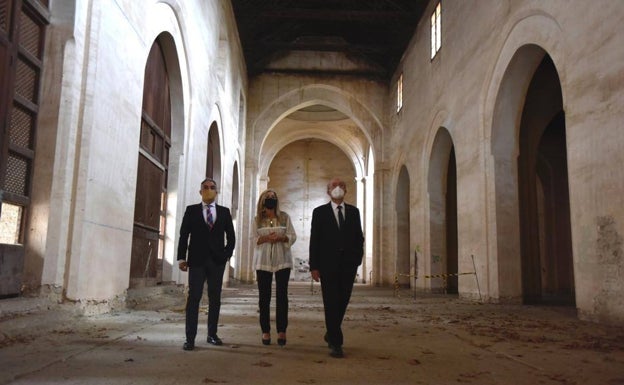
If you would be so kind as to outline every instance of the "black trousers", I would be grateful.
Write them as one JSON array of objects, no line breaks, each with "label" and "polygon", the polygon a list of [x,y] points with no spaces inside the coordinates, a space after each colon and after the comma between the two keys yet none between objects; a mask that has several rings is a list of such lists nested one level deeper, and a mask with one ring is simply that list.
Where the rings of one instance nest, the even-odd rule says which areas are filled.
[{"label": "black trousers", "polygon": [[327,336],[330,344],[340,348],[343,344],[342,322],[350,299],[357,271],[357,267],[352,267],[336,272],[321,272],[321,285]]},{"label": "black trousers", "polygon": [[[288,324],[288,286],[291,269],[287,268],[275,272],[276,286],[276,327],[278,333],[284,332],[285,334]],[[261,329],[263,333],[270,333],[271,328],[270,323],[270,306],[272,291],[272,283],[273,273],[261,270],[256,270],[257,283],[259,291],[259,306],[260,314],[259,318]]]},{"label": "black trousers", "polygon": [[188,342],[194,342],[197,332],[199,306],[202,296],[204,284],[207,281],[207,292],[209,301],[207,326],[209,336],[213,336],[217,335],[217,331],[221,302],[221,294],[225,264],[216,264],[209,260],[205,266],[201,266],[189,267],[189,293],[186,305],[186,338]]}]

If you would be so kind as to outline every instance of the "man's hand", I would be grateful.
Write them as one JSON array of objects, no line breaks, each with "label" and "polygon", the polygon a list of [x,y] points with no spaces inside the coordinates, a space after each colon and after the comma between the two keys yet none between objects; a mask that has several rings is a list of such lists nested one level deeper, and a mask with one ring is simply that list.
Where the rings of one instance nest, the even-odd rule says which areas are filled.
[{"label": "man's hand", "polygon": [[188,270],[188,266],[186,261],[184,260],[180,260],[179,263],[179,269],[182,271],[186,272]]},{"label": "man's hand", "polygon": [[319,270],[312,270],[311,272],[311,276],[314,281],[319,282],[320,278],[320,274]]}]

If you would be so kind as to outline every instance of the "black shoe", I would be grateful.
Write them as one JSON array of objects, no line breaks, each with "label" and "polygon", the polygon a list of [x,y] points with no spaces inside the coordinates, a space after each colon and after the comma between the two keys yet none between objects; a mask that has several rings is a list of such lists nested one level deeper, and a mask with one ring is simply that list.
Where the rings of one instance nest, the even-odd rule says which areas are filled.
[{"label": "black shoe", "polygon": [[194,350],[194,343],[186,341],[183,345],[183,350],[190,351]]},{"label": "black shoe", "polygon": [[338,358],[343,358],[344,356],[344,354],[342,348],[337,346],[332,346],[330,354],[331,357]]},{"label": "black shoe", "polygon": [[263,345],[270,345],[271,343],[271,338],[270,333],[266,332],[265,334],[263,331],[262,335],[262,339],[261,340]]},{"label": "black shoe", "polygon": [[222,345],[223,344],[222,340],[217,336],[215,335],[213,336],[208,336],[207,341],[210,344],[218,346]]},{"label": "black shoe", "polygon": [[279,346],[285,346],[286,344],[286,333],[284,332],[279,332],[277,342]]}]

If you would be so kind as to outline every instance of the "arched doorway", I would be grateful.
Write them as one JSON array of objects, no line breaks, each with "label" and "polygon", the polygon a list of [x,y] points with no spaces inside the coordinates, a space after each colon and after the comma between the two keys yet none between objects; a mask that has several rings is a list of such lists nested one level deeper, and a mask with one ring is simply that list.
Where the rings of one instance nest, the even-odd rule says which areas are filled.
[{"label": "arched doorway", "polygon": [[[239,215],[239,211],[240,189],[239,179],[238,162],[235,162],[233,167],[232,178],[232,195],[230,207],[232,217],[235,230],[238,229]],[[233,255],[229,262],[230,272],[229,270],[228,278],[235,278],[239,267],[240,259],[235,250]]]},{"label": "arched doorway", "polygon": [[433,291],[439,291],[456,294],[458,290],[458,281],[457,277],[458,269],[457,212],[456,164],[454,147],[449,132],[444,128],[440,128],[437,133],[432,147],[428,180],[429,207],[430,257],[430,275],[436,275],[440,277],[432,277],[430,286]]},{"label": "arched doorway", "polygon": [[410,188],[409,174],[406,167],[402,166],[400,170],[397,184],[395,210],[396,210],[396,272],[399,286],[409,287],[411,270],[410,259]]},{"label": "arched doorway", "polygon": [[[253,152],[258,171],[254,170],[253,163],[248,162],[246,168],[246,180],[255,179],[258,183],[249,191],[254,200],[258,193],[268,185],[267,178],[269,169],[276,154],[288,144],[298,140],[318,139],[335,144],[350,161],[353,171],[339,176],[354,175],[354,188],[349,190],[347,197],[360,208],[361,216],[365,224],[366,257],[362,264],[358,278],[361,282],[380,283],[387,277],[387,282],[393,283],[394,259],[386,265],[375,268],[382,263],[379,252],[380,242],[375,241],[378,222],[373,222],[375,193],[379,187],[374,182],[377,178],[374,168],[375,162],[375,147],[381,146],[381,132],[382,128],[374,114],[349,92],[350,88],[342,89],[326,84],[310,84],[284,92],[280,91],[280,95],[259,108],[258,119],[251,118],[249,131],[262,140],[253,140]],[[327,167],[333,165],[333,159],[327,158],[315,173],[324,172]],[[249,242],[242,241],[248,254],[252,254],[253,245]],[[243,272],[243,276],[252,277],[254,272]]]},{"label": "arched doorway", "polygon": [[541,303],[575,305],[575,300],[567,163],[565,121],[559,76],[550,56],[545,55],[535,72],[528,88],[522,113],[519,134],[518,179],[523,301],[528,304]]},{"label": "arched doorway", "polygon": [[169,76],[161,43],[157,39],[152,46],[146,64],[145,71],[138,165],[130,274],[130,287],[151,286],[162,280],[162,267],[167,207],[167,189],[169,154],[171,143],[171,102]]},{"label": "arched doorway", "polygon": [[453,146],[451,149],[448,164],[446,186],[446,225],[447,255],[446,274],[448,275],[447,280],[447,293],[454,294],[458,293],[458,262],[458,234],[457,211],[457,177],[455,151]]},{"label": "arched doorway", "polygon": [[212,178],[220,185],[221,170],[220,145],[220,140],[217,123],[213,122],[210,127],[208,138],[207,154],[206,167],[206,177]]}]

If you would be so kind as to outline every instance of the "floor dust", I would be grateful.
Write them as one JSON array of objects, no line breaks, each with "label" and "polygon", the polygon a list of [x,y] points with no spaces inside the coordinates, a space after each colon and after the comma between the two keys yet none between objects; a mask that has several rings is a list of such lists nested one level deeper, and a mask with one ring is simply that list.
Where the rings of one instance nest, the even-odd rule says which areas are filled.
[{"label": "floor dust", "polygon": [[219,333],[225,345],[218,347],[206,344],[206,314],[202,312],[196,350],[189,352],[181,350],[184,339],[184,293],[179,287],[160,291],[158,296],[128,296],[131,309],[93,316],[79,315],[68,305],[44,306],[20,315],[3,313],[0,322],[0,384],[377,384],[542,384],[549,385],[598,384],[611,385],[624,384],[624,328],[579,321],[573,308],[511,305],[480,304],[445,295],[414,295],[402,290],[397,297],[391,289],[356,286],[343,326],[345,336],[344,359],[331,358],[323,339],[324,329],[322,301],[318,284],[294,283],[290,285],[288,342],[284,348],[275,344],[262,346],[257,311],[257,291],[253,284],[224,288]]}]

